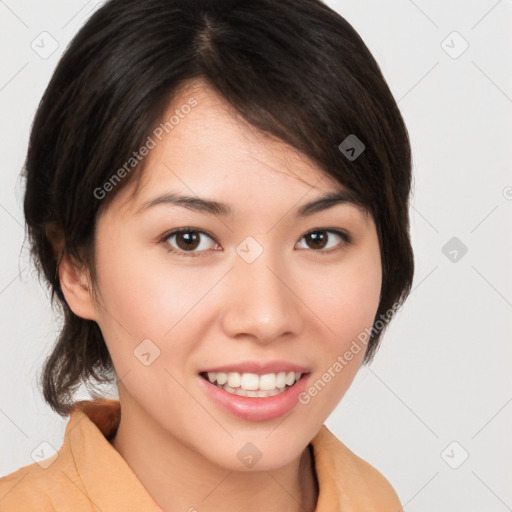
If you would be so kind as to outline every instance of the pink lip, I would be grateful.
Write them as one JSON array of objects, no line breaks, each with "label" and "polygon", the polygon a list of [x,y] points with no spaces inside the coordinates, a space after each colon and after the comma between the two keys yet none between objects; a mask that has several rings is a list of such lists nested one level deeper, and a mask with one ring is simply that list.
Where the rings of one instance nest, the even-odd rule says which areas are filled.
[{"label": "pink lip", "polygon": [[[270,397],[245,397],[232,394],[222,389],[211,383],[205,378],[198,376],[200,385],[206,393],[222,410],[241,419],[249,421],[264,421],[278,418],[290,412],[297,405],[299,395],[305,390],[309,374],[303,375],[300,380],[280,394]],[[234,366],[227,366],[220,370],[211,370],[214,371],[225,371],[224,368],[232,369]],[[294,368],[301,368],[291,365],[289,371],[295,371]],[[253,364],[251,373],[257,373]],[[265,367],[266,373],[273,373]],[[279,367],[284,371],[283,366]],[[241,365],[237,365],[238,370]]]},{"label": "pink lip", "polygon": [[201,370],[201,372],[218,372],[229,373],[233,372],[244,373],[252,373],[262,375],[270,373],[289,372],[301,373],[302,374],[311,372],[309,368],[284,361],[271,361],[267,362],[248,361],[227,365],[223,365],[218,367]]}]

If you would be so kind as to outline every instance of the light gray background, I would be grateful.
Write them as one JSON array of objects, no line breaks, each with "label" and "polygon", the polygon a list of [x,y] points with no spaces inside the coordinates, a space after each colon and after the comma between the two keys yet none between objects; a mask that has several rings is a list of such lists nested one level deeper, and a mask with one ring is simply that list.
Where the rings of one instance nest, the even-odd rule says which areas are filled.
[{"label": "light gray background", "polygon": [[[343,400],[326,424],[351,449],[380,470],[393,484],[407,512],[427,510],[512,511],[511,359],[511,217],[512,201],[511,148],[512,102],[511,1],[332,0],[327,2],[356,28],[379,63],[408,125],[414,153],[415,188],[411,207],[413,244],[417,261],[413,293],[384,336],[382,347],[372,367],[362,369]],[[43,402],[34,380],[54,341],[58,323],[49,306],[48,298],[28,261],[23,224],[23,183],[19,178],[33,115],[53,70],[66,45],[100,1],[26,1],[0,0],[0,100],[1,110],[0,265],[1,337],[0,476],[34,462],[30,454],[44,440],[59,449],[67,421],[54,414]],[[460,249],[445,256],[442,248],[454,236],[469,249],[462,257]],[[30,47],[34,40],[40,52],[52,50],[52,37],[59,47],[45,59]]]}]

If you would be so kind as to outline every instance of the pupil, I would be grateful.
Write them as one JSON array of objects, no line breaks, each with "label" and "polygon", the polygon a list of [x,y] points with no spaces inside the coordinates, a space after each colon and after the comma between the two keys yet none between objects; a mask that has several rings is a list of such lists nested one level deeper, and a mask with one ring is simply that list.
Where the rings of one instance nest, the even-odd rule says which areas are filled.
[{"label": "pupil", "polygon": [[[196,248],[197,244],[199,238],[196,233],[190,234],[193,232],[188,232],[184,233],[179,233],[177,239],[178,245],[180,245],[180,248],[188,249],[192,249]],[[184,246],[185,247],[181,247],[181,244],[178,242],[183,239],[187,240]]]},{"label": "pupil", "polygon": [[[323,248],[325,244],[325,233],[319,232],[315,233],[312,233],[308,235],[313,242],[313,246],[317,248]],[[318,244],[319,239],[320,240],[320,244]],[[323,241],[324,243],[321,242]]]}]

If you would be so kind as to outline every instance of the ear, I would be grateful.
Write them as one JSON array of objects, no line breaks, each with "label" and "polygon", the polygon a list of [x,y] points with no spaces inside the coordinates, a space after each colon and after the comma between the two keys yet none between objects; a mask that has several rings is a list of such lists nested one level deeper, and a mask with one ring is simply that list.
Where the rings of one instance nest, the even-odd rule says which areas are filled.
[{"label": "ear", "polygon": [[71,259],[65,250],[65,243],[62,229],[57,222],[50,222],[45,227],[45,234],[51,246],[54,257],[58,262],[58,271],[60,288],[68,305],[75,314],[83,319],[97,320],[96,307],[92,294],[92,286],[86,269],[81,267]]},{"label": "ear", "polygon": [[63,254],[58,270],[60,287],[68,305],[73,312],[78,316],[85,319],[93,320],[97,320],[97,309],[93,299],[91,283],[85,268],[79,268],[71,259],[67,254]]}]

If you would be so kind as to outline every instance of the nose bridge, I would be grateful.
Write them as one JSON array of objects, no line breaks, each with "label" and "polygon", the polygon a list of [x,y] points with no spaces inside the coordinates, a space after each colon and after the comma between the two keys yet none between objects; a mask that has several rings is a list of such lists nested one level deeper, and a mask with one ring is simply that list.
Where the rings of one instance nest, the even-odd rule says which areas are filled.
[{"label": "nose bridge", "polygon": [[248,255],[257,248],[249,241],[247,245],[241,244],[237,249],[233,270],[229,276],[229,283],[227,292],[230,296],[226,300],[226,305],[223,316],[224,329],[231,337],[243,334],[254,336],[259,342],[269,342],[283,334],[295,332],[299,329],[300,316],[297,311],[297,302],[287,284],[290,277],[289,267],[286,262],[280,261],[276,252],[265,247],[253,261]]}]

